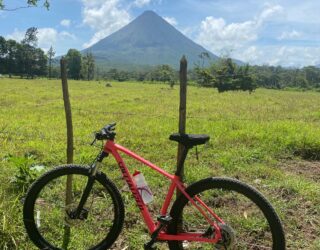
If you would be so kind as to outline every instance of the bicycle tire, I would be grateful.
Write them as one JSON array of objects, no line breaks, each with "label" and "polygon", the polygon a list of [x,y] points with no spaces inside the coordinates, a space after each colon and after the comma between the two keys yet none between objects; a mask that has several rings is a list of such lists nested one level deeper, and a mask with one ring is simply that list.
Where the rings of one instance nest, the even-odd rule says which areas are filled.
[{"label": "bicycle tire", "polygon": [[[60,180],[64,181],[66,177],[72,175],[72,192],[79,186],[82,188],[82,183],[87,180],[90,174],[90,168],[77,165],[64,165],[47,172],[34,182],[27,193],[23,208],[23,214],[24,224],[28,235],[33,243],[40,249],[64,249],[60,244],[57,247],[58,241],[61,242],[61,238],[56,239],[57,235],[53,237],[49,231],[52,227],[53,232],[57,232],[53,228],[55,224],[50,221],[56,221],[60,214],[56,217],[45,213],[59,211],[66,214],[67,207],[58,208],[61,203],[56,202],[59,205],[53,206],[48,202],[59,200],[60,196],[66,189],[63,190],[64,184],[60,184]],[[68,245],[67,249],[81,249],[102,250],[107,249],[113,245],[122,230],[124,218],[124,205],[120,193],[114,184],[102,172],[97,171],[93,188],[98,187],[98,189],[92,189],[89,197],[87,201],[88,203],[90,198],[92,202],[88,216],[84,221],[87,222],[93,221],[93,214],[102,211],[100,216],[104,215],[111,217],[110,227],[105,236],[102,237],[95,246],[91,242],[89,247],[84,243],[74,241],[79,245],[73,247]],[[61,231],[62,225],[70,227],[70,223],[66,221],[66,215],[61,215],[64,221],[57,223],[57,230]],[[111,208],[100,208],[100,202],[104,198],[103,202],[110,200]],[[86,230],[86,226],[82,225],[78,227],[71,228],[69,232],[77,230]],[[80,188],[73,192],[73,199],[75,200]],[[105,224],[107,227],[107,222],[99,223],[100,217],[96,225],[101,227]],[[41,195],[48,194],[48,199],[44,201]],[[41,220],[44,216],[44,222],[40,221],[40,210],[35,211],[35,209],[41,209]],[[97,211],[93,206],[97,203]],[[73,220],[77,223],[83,223],[81,221]],[[43,223],[48,223],[48,225],[42,226]],[[89,237],[89,233],[83,238]],[[76,234],[71,237],[78,237]],[[61,191],[57,189],[61,186]],[[57,241],[54,245],[52,241]],[[79,238],[79,240],[88,240]],[[42,212],[41,206],[44,207]],[[47,240],[51,237],[51,241]],[[99,233],[102,230],[98,229]],[[49,191],[45,192],[47,188]],[[110,212],[109,216],[107,210]]]},{"label": "bicycle tire", "polygon": [[[240,199],[241,202],[247,200],[252,203],[254,203],[261,212],[261,216],[266,220],[266,224],[268,224],[270,232],[269,237],[272,242],[269,249],[278,250],[285,250],[285,236],[281,222],[273,207],[262,194],[252,187],[237,180],[226,178],[207,178],[195,183],[187,188],[186,191],[191,197],[198,196],[207,197],[211,206],[216,205],[217,209],[223,213],[227,213],[222,206],[223,204],[228,202],[227,199],[219,201],[218,197],[210,195],[220,193],[224,191],[232,192],[232,195],[236,194],[244,197]],[[187,205],[189,201],[182,193],[174,203],[171,209],[170,214],[173,219],[168,228],[168,232],[171,234],[177,234],[181,227],[181,218],[185,219],[186,213],[189,209]],[[253,246],[249,244],[237,247],[236,243],[240,245],[243,243],[237,241],[237,236],[232,246],[228,246],[221,244],[217,246],[210,244],[212,246],[206,249],[265,249],[257,245]],[[192,249],[196,249],[198,248],[194,246],[189,249],[188,245],[190,242],[174,241],[168,241],[169,249],[173,250]],[[239,202],[235,210],[233,204],[229,213],[235,213],[230,216],[232,217],[241,216],[241,203]],[[241,232],[238,241],[243,240],[250,240],[253,236],[249,234],[248,238],[241,238]],[[209,191],[211,192],[209,196],[205,192]],[[230,195],[225,198],[235,198]],[[202,245],[200,243],[192,242],[190,243]],[[224,217],[220,215],[220,218],[224,221]],[[251,206],[245,209],[251,210]],[[205,249],[207,248],[201,247],[199,249]],[[253,229],[251,233],[255,232]],[[261,240],[256,238],[255,240]],[[212,210],[216,212],[215,209]]]}]

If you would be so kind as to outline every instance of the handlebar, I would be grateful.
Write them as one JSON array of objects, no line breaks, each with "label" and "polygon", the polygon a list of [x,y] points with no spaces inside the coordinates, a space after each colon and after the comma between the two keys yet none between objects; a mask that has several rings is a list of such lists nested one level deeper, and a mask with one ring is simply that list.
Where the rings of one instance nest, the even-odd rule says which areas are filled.
[{"label": "handlebar", "polygon": [[95,140],[113,140],[115,137],[116,133],[114,132],[116,124],[117,123],[111,123],[102,128],[100,131],[95,133]]}]

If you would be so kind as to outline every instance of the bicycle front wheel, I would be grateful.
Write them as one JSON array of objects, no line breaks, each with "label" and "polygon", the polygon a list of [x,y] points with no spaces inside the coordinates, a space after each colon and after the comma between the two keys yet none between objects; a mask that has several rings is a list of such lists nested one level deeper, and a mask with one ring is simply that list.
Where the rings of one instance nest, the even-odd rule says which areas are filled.
[{"label": "bicycle front wheel", "polygon": [[75,212],[90,175],[89,168],[72,165],[61,166],[46,173],[35,182],[28,191],[25,201],[23,211],[24,223],[28,234],[30,238],[37,247],[41,249],[69,249],[76,250],[85,249],[100,250],[109,248],[115,241],[121,231],[124,217],[124,206],[118,190],[112,182],[102,173],[97,172],[94,183],[80,216],[78,219],[72,219],[71,213]]},{"label": "bicycle front wheel", "polygon": [[[204,243],[202,242],[168,241],[169,248],[173,250],[186,249],[235,249],[244,250],[248,249],[255,250],[285,250],[285,239],[283,229],[279,218],[270,203],[255,189],[239,181],[227,178],[209,178],[200,181],[190,186],[186,190],[196,203],[201,206],[194,198],[197,196],[217,215],[222,219],[225,224],[219,223],[221,234],[222,232],[222,240],[216,244]],[[174,204],[170,212],[173,219],[168,229],[169,233],[174,234],[181,232],[201,233],[202,237],[214,238],[215,234],[215,230],[204,217],[190,202],[185,196],[181,195]],[[211,214],[210,219],[215,220]]]}]

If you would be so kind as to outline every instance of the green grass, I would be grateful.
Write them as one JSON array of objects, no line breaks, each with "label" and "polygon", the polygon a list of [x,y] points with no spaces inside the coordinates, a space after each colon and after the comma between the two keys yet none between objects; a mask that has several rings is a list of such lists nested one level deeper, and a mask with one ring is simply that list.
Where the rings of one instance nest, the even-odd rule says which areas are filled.
[{"label": "green grass", "polygon": [[[190,152],[186,165],[186,182],[190,183],[209,176],[224,176],[235,177],[256,187],[271,201],[284,222],[289,249],[319,249],[320,235],[319,217],[320,213],[320,163],[308,161],[320,159],[320,93],[313,92],[282,91],[259,89],[254,93],[234,92],[219,94],[213,89],[199,88],[190,86],[188,90],[187,107],[187,133],[207,133],[211,137],[209,145],[198,148],[200,160],[196,160],[194,149]],[[66,162],[66,139],[65,118],[60,81],[39,79],[35,80],[0,79],[0,161],[1,165],[0,180],[0,249],[35,249],[27,238],[22,221],[22,203],[23,191],[17,189],[14,177],[20,170],[11,158],[32,155],[34,162],[49,169]],[[177,144],[168,140],[170,133],[177,132],[178,122],[179,94],[177,85],[173,90],[164,85],[133,83],[112,83],[112,87],[105,87],[105,83],[69,81],[75,141],[75,163],[90,163],[98,152],[97,148],[87,146],[91,141],[91,133],[112,121],[117,121],[117,142],[125,146],[168,171],[173,172],[175,167]],[[117,248],[142,249],[142,244],[148,237],[130,193],[123,191],[122,195],[126,205],[126,223]],[[161,177],[128,158],[127,164],[132,172],[138,168],[142,170],[155,194],[155,201],[151,206],[152,210],[157,211],[169,183]],[[120,189],[125,185],[119,178],[120,173],[113,159],[109,158],[104,161],[103,171],[115,181]],[[299,164],[311,167],[299,169]]]}]

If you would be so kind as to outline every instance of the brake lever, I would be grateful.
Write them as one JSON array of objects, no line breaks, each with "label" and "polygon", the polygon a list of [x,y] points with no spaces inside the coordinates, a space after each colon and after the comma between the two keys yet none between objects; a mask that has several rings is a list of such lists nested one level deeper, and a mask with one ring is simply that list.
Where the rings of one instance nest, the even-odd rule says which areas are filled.
[{"label": "brake lever", "polygon": [[94,145],[97,139],[95,137],[94,139],[90,144],[90,146]]}]

